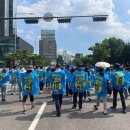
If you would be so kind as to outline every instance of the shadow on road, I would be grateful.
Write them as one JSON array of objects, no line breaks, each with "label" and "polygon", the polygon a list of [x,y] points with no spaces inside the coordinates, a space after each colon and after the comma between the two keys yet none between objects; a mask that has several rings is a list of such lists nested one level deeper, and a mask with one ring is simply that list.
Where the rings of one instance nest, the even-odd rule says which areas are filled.
[{"label": "shadow on road", "polygon": [[30,115],[22,115],[21,113],[21,116],[16,117],[16,119],[14,120],[25,121],[32,121],[34,118],[36,114],[37,113],[34,113]]}]

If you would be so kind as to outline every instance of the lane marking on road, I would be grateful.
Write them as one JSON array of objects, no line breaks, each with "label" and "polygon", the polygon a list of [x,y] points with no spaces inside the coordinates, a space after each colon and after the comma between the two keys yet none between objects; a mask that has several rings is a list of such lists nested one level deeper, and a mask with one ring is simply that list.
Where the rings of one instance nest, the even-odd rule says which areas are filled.
[{"label": "lane marking on road", "polygon": [[40,108],[38,112],[30,126],[28,130],[35,130],[36,127],[41,116],[44,110],[46,105],[47,105],[47,102],[44,102]]}]

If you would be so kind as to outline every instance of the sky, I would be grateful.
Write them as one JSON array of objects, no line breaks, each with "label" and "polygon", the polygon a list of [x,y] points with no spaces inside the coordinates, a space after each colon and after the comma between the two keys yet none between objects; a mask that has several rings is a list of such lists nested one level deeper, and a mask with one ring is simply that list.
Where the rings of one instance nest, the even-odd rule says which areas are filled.
[{"label": "sky", "polygon": [[[89,47],[94,46],[95,43],[99,42],[99,43],[106,38],[113,37],[120,38],[124,40],[126,42],[130,41],[130,0],[16,0],[17,2],[17,17],[24,16],[38,16],[42,17],[46,13],[52,13],[54,17],[55,16],[70,16],[75,15],[73,16],[80,15],[103,15],[107,13],[108,17],[106,22],[93,22],[92,18],[91,17],[81,18],[73,18],[70,24],[58,24],[57,19],[53,19],[53,21],[49,22],[45,22],[43,19],[39,20],[38,24],[26,24],[25,25],[24,20],[17,20],[17,34],[32,45],[35,46],[36,44],[36,50],[38,54],[38,37],[40,40],[41,34],[41,30],[45,30],[49,29],[55,30],[56,35],[57,47],[59,49],[63,49],[69,51],[73,53],[79,53],[88,54],[92,53],[88,50]],[[33,15],[29,14],[23,14],[26,13],[33,13]]]}]

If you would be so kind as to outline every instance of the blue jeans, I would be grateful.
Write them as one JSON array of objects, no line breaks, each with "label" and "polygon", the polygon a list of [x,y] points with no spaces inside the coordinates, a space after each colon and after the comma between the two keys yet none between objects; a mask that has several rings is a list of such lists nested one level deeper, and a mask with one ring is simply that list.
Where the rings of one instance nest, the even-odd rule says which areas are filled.
[{"label": "blue jeans", "polygon": [[57,113],[58,114],[60,114],[62,102],[63,94],[57,94],[59,95],[54,94],[55,105]]},{"label": "blue jeans", "polygon": [[5,86],[1,86],[1,91],[2,101],[5,101],[6,99],[7,89],[6,84]]}]

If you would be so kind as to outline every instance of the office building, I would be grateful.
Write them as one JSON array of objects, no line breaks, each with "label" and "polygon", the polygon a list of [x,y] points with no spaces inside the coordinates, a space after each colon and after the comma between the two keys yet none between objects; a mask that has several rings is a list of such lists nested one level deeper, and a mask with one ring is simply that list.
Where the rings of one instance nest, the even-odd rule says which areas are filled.
[{"label": "office building", "polygon": [[39,42],[39,54],[42,55],[43,55],[47,58],[52,62],[55,62],[56,64],[57,52],[57,46],[55,38],[55,30],[42,30],[41,33],[41,40]]},{"label": "office building", "polygon": [[[4,60],[4,55],[8,53],[14,53],[15,51],[15,41],[14,28],[14,24],[13,20],[0,20],[0,61],[3,60]],[[16,6],[15,8],[16,4],[16,0],[0,0],[0,17],[6,18],[7,17],[13,17],[16,12]],[[17,41],[16,39],[16,49],[27,50],[28,50],[33,53],[34,51],[34,50],[33,46],[32,46],[21,38],[20,37],[16,37]]]},{"label": "office building", "polygon": [[76,53],[75,56],[76,58],[80,58],[83,57],[83,53]]},{"label": "office building", "polygon": [[[4,60],[4,55],[8,53],[14,53],[14,37],[0,37],[0,60]],[[34,51],[34,47],[22,39],[23,38],[17,37],[17,44],[16,49],[19,50],[27,50],[31,52],[32,54]]]},{"label": "office building", "polygon": [[[14,6],[15,8],[14,0],[0,0],[0,17],[13,17],[14,9],[15,9]],[[13,29],[14,31],[13,26],[13,20],[0,20],[0,37],[9,36],[13,36],[13,31],[14,33]]]}]

